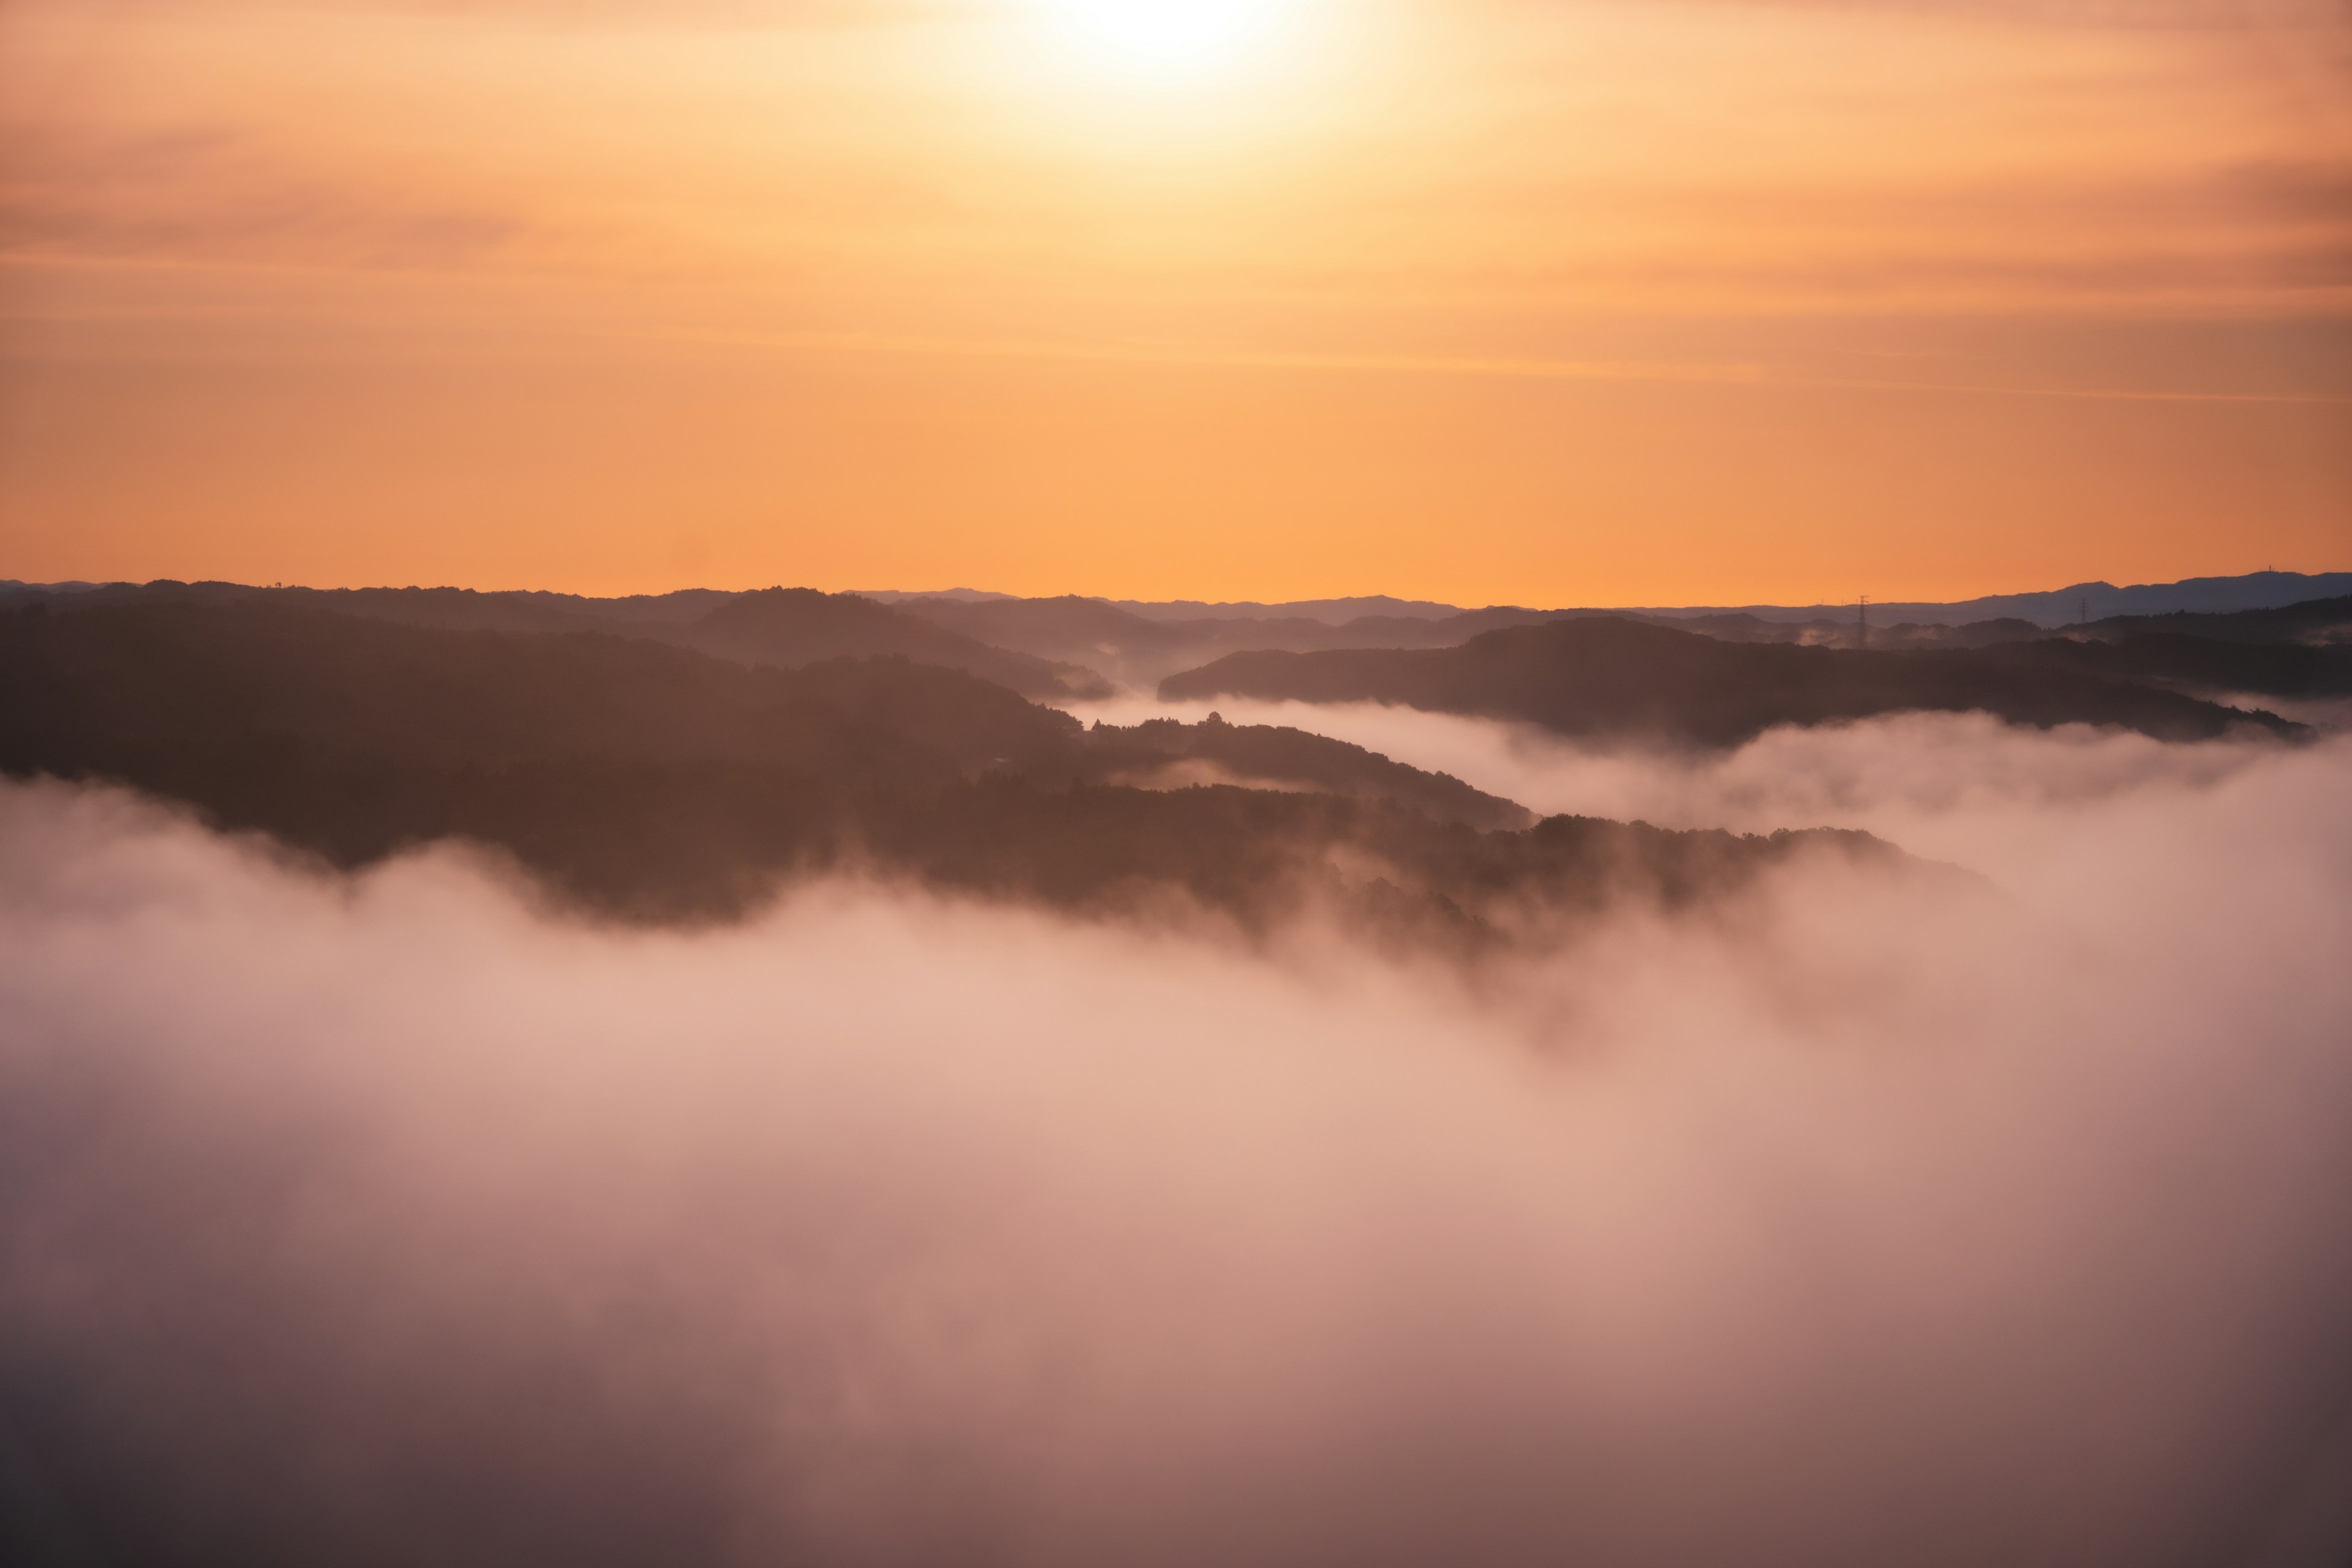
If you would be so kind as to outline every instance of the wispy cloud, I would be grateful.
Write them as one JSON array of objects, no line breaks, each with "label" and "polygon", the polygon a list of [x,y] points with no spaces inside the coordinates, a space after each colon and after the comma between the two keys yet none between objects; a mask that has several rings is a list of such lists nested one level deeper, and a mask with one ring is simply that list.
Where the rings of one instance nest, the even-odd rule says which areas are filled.
[{"label": "wispy cloud", "polygon": [[2352,395],[2009,384],[1970,381],[1823,376],[1780,371],[1760,363],[1718,363],[1266,351],[1150,342],[1094,343],[1066,341],[927,337],[848,332],[732,332],[662,333],[663,341],[810,353],[1042,361],[1071,363],[1580,382],[1647,382],[2124,402],[2352,405]]},{"label": "wispy cloud", "polygon": [[472,268],[496,260],[528,227],[520,215],[428,183],[340,176],[289,162],[267,140],[235,123],[196,123],[117,136],[63,133],[43,127],[19,127],[0,172],[0,253],[56,258],[283,261],[362,268]]}]

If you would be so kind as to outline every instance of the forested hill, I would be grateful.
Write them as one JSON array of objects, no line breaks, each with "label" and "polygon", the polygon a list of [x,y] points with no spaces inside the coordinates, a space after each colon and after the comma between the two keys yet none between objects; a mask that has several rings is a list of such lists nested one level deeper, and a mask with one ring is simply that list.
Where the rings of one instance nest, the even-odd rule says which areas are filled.
[{"label": "forested hill", "polygon": [[1034,698],[1107,697],[1110,689],[1092,669],[992,645],[895,608],[853,595],[828,595],[803,588],[772,588],[734,595],[687,626],[678,639],[698,649],[751,663],[793,668],[835,658],[892,655],[973,675]]},{"label": "forested hill", "polygon": [[[0,613],[0,772],[119,783],[190,805],[219,826],[261,831],[337,867],[360,868],[414,846],[459,839],[503,851],[559,896],[603,915],[662,922],[740,916],[799,874],[853,868],[962,892],[1095,911],[1204,907],[1255,929],[1305,907],[1333,908],[1413,938],[1480,946],[1626,896],[1681,903],[1733,890],[1769,867],[1809,851],[1885,868],[1912,864],[1865,835],[1800,834],[1758,838],[1561,818],[1537,825],[1515,805],[1322,736],[1215,723],[1093,728],[971,676],[891,658],[833,660],[793,670],[754,668],[679,648],[603,634],[513,635],[439,630],[271,605],[150,604],[56,612],[41,606]],[[1280,788],[1199,784],[1189,769]]]},{"label": "forested hill", "polygon": [[2077,671],[2114,679],[2164,686],[2199,695],[2327,698],[2352,696],[2352,644],[2315,644],[2254,637],[2231,640],[2159,630],[2117,637],[2046,638],[2007,644],[1987,650],[1986,661]]},{"label": "forested hill", "polygon": [[2352,646],[2352,595],[2307,600],[2286,605],[2214,614],[2187,612],[2113,617],[2093,622],[2083,631],[2105,641],[2142,635],[2174,635],[2223,642],[2267,644],[2298,643],[2313,646]]},{"label": "forested hill", "polygon": [[1108,695],[1108,687],[1094,670],[982,642],[901,610],[854,595],[782,587],[735,594],[704,590],[607,599],[532,591],[477,592],[469,589],[403,587],[324,589],[163,580],[60,591],[26,587],[0,595],[0,605],[44,604],[60,613],[171,605],[305,609],[429,628],[546,635],[598,631],[698,649],[746,663],[793,668],[835,658],[894,655],[979,676],[1029,696],[1055,700]]},{"label": "forested hill", "polygon": [[1881,651],[1728,641],[1615,617],[1589,617],[1493,630],[1452,648],[1240,653],[1162,681],[1160,694],[1168,701],[1236,697],[1325,702],[1363,700],[1525,721],[1570,735],[1647,737],[1712,746],[1736,745],[1775,725],[1820,723],[1911,710],[1989,712],[2008,721],[2044,727],[2071,722],[2122,727],[2167,740],[2207,740],[2243,723],[2284,735],[2305,732],[2265,711],[2240,711],[2162,688],[2059,661],[2020,658],[2012,648]]}]

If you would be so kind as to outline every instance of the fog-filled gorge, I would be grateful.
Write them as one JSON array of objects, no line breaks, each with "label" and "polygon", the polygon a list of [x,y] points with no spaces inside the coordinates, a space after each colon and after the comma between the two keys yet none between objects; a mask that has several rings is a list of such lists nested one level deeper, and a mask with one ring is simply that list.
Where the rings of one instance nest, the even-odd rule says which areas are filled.
[{"label": "fog-filled gorge", "polygon": [[443,849],[340,880],[112,791],[10,784],[0,803],[0,1369],[11,1545],[64,1562],[1292,1563],[2337,1563],[2352,1536],[2352,1152],[2340,1133],[2352,1105],[2352,745],[2200,744],[1927,718],[1770,735],[1717,760],[1573,752],[1470,721],[1334,709],[1309,725],[1529,805],[1741,829],[1852,825],[1986,875],[1981,884],[1795,861],[1735,900],[1674,918],[1632,911],[1557,952],[1473,970],[1371,954],[1309,922],[1247,951],[1189,928],[1090,923],[854,881],[805,884],[751,924],[695,933],[614,931],[551,914],[494,868]]}]

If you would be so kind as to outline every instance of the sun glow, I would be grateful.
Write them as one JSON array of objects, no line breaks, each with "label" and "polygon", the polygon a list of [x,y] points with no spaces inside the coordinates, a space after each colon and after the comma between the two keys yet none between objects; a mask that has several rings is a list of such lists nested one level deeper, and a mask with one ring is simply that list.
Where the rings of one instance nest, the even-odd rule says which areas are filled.
[{"label": "sun glow", "polygon": [[1142,74],[1191,77],[1231,63],[1271,34],[1285,0],[1039,0],[1064,35],[1090,57]]}]

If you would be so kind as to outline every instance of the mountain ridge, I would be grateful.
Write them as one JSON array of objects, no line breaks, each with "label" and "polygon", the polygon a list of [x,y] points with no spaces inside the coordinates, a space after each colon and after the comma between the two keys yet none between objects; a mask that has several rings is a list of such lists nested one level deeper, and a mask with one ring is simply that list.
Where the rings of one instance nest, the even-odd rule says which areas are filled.
[{"label": "mountain ridge", "polygon": [[2117,725],[2166,740],[2210,739],[2242,723],[2298,739],[2310,731],[2264,711],[2244,711],[2056,662],[2038,665],[1974,650],[1880,651],[1725,641],[1640,621],[1594,616],[1486,632],[1454,648],[1240,653],[1162,681],[1159,695],[1168,701],[1243,697],[1271,700],[1387,702],[1429,710],[1514,719],[1576,736],[1639,738],[1716,747],[1737,745],[1778,724],[1815,724],[1908,710],[1986,711],[2011,722],[2045,727],[2070,722]]},{"label": "mountain ridge", "polygon": [[[0,611],[0,773],[121,784],[193,809],[215,827],[262,833],[332,869],[355,870],[431,843],[471,844],[504,858],[553,898],[596,918],[669,926],[741,919],[802,876],[870,874],[956,894],[1147,919],[1195,910],[1254,933],[1319,910],[1391,941],[1467,954],[1507,948],[1633,898],[1673,907],[1734,893],[1796,855],[1907,874],[1925,867],[1870,836],[1825,830],[1758,837],[1559,817],[1536,821],[1522,807],[1323,736],[1217,723],[1094,727],[970,675],[889,656],[775,669],[607,632],[536,635],[422,627],[283,604],[164,602],[57,610],[44,603]],[[1171,760],[1273,768],[1284,788],[1202,783],[1143,789],[1117,780]]]}]

